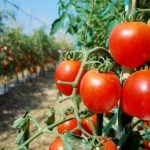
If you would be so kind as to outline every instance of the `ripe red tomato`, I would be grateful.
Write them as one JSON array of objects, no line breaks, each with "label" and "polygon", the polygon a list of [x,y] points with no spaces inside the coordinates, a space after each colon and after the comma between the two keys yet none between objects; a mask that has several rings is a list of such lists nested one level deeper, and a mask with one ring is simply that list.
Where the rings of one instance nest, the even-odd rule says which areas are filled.
[{"label": "ripe red tomato", "polygon": [[146,140],[143,141],[143,142],[145,150],[150,150],[150,142],[149,142]]},{"label": "ripe red tomato", "polygon": [[150,126],[150,121],[143,121],[144,125],[145,128],[149,128]]},{"label": "ripe red tomato", "polygon": [[130,75],[125,82],[122,91],[121,106],[123,110],[123,111],[132,116],[134,116],[140,118],[140,119],[150,121],[150,70],[140,70],[142,71],[138,71]]},{"label": "ripe red tomato", "polygon": [[117,147],[115,143],[111,140],[107,138],[107,140],[106,138],[102,144],[103,145],[102,150],[117,150]]},{"label": "ripe red tomato", "polygon": [[111,73],[101,73],[96,70],[97,69],[92,69],[85,74],[81,81],[80,88],[80,92],[81,98],[89,110],[95,113],[105,113],[109,111],[115,106],[116,106],[118,101],[120,97],[121,90],[121,86],[120,82],[118,78],[115,74]]},{"label": "ripe red tomato", "polygon": [[[57,82],[59,80],[67,82],[73,82],[75,79],[78,73],[81,63],[79,61],[71,60],[66,60],[62,62],[57,66],[55,74],[55,82]],[[73,88],[71,85],[57,84],[56,85],[57,87],[63,94],[69,96],[67,95],[71,95]],[[85,73],[86,71],[84,70],[82,75],[81,77],[82,79],[82,77]],[[78,88],[79,90],[80,81],[78,84]]]},{"label": "ripe red tomato", "polygon": [[51,143],[50,142],[49,150],[66,150],[64,148],[64,144],[61,139],[62,138],[56,137],[54,141]]},{"label": "ripe red tomato", "polygon": [[150,28],[149,26],[142,22],[126,22],[119,24],[114,28],[110,34],[109,41],[109,46],[111,54],[115,61],[121,65],[122,65],[126,67],[130,67],[130,68],[139,66],[146,62],[149,58],[150,54]]},{"label": "ripe red tomato", "polygon": [[[50,150],[64,150],[64,145],[62,140],[58,137],[50,144],[49,149]],[[113,141],[107,138],[108,139],[103,140],[102,143],[102,148],[101,146],[102,150],[117,150],[117,147]]]},{"label": "ripe red tomato", "polygon": [[[82,124],[82,128],[90,134],[93,134],[92,129],[87,119],[85,118],[83,118],[82,121],[81,126]],[[93,115],[89,118],[93,123],[93,124],[95,127],[96,129],[97,123],[97,117],[95,113],[94,115]]]},{"label": "ripe red tomato", "polygon": [[[68,131],[72,130],[77,127],[77,119],[72,119],[70,120],[65,122],[57,126],[58,133],[62,134]],[[78,129],[74,131],[74,134],[81,136],[82,132]]]},{"label": "ripe red tomato", "polygon": [[30,74],[31,76],[37,72],[37,68],[35,66],[31,66],[29,69]]}]

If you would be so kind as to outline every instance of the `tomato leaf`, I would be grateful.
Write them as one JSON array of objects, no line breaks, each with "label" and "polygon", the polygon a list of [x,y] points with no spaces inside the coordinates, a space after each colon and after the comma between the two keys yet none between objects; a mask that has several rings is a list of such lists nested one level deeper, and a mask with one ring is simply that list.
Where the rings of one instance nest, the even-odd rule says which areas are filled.
[{"label": "tomato leaf", "polygon": [[101,17],[104,17],[109,14],[109,13],[112,9],[113,5],[114,4],[110,3],[105,10],[105,12],[104,10],[101,14]]},{"label": "tomato leaf", "polygon": [[108,134],[111,129],[113,124],[115,124],[115,123],[117,119],[117,113],[114,114],[114,115],[106,126],[104,127],[102,132],[106,134],[104,135],[108,135]]},{"label": "tomato leaf", "polygon": [[24,139],[24,131],[21,131],[18,135],[15,142],[17,143],[15,144],[21,145],[19,144],[23,143]]},{"label": "tomato leaf", "polygon": [[[27,111],[23,117],[21,117],[14,122],[13,127],[17,129],[18,129],[19,133],[16,139],[16,144],[20,145],[26,141],[29,137],[29,128],[30,114],[29,116]],[[29,145],[26,145],[26,149],[28,146]]]},{"label": "tomato leaf", "polygon": [[26,121],[26,118],[21,118],[23,117],[19,118],[18,119],[14,121],[14,123],[12,127],[17,129],[21,129],[24,125]]},{"label": "tomato leaf", "polygon": [[142,137],[150,142],[150,129],[148,128],[144,128],[144,133]]},{"label": "tomato leaf", "polygon": [[18,129],[23,129],[26,125],[30,118],[26,113],[23,117],[21,117],[14,121],[13,126],[11,127]]},{"label": "tomato leaf", "polygon": [[109,34],[114,27],[114,26],[118,24],[120,22],[117,20],[113,20],[109,22],[107,26],[107,29],[106,30],[108,34]]},{"label": "tomato leaf", "polygon": [[51,28],[51,34],[50,32],[51,35],[56,33],[62,26],[63,28],[63,23],[65,18],[65,14],[62,15],[62,16],[54,21]]},{"label": "tomato leaf", "polygon": [[4,58],[5,54],[4,52],[0,52],[0,59]]},{"label": "tomato leaf", "polygon": [[46,113],[45,118],[45,122],[47,125],[48,126],[54,123],[55,121],[55,112],[53,107],[50,107],[48,111]]},{"label": "tomato leaf", "polygon": [[[20,145],[26,141],[29,137],[29,127],[28,127],[24,130],[20,131],[17,137],[15,143],[16,141],[16,144]],[[25,146],[28,147],[28,145]]]}]

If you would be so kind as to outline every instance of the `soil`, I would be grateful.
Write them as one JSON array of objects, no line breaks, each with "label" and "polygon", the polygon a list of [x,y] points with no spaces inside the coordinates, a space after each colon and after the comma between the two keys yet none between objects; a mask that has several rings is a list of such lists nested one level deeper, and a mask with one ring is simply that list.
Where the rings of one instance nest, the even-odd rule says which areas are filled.
[{"label": "soil", "polygon": [[[60,109],[66,105],[68,105],[67,102],[62,105],[58,104],[57,101],[57,91],[54,84],[53,80],[54,76],[54,72],[50,71],[51,72],[47,72],[44,76],[36,78],[37,79],[27,81],[23,84],[18,85],[8,92],[2,95],[0,95],[0,150],[2,147],[6,147],[10,146],[13,150],[15,146],[15,140],[17,135],[17,131],[11,127],[15,119],[23,115],[26,111],[30,111],[35,117],[35,118],[43,124],[44,122],[43,118],[44,114],[50,105],[54,105]],[[30,144],[30,150],[48,150],[49,143],[55,138],[55,136],[47,134],[46,134],[39,137]],[[31,132],[35,132],[36,129],[34,125],[32,124],[30,128]]]}]

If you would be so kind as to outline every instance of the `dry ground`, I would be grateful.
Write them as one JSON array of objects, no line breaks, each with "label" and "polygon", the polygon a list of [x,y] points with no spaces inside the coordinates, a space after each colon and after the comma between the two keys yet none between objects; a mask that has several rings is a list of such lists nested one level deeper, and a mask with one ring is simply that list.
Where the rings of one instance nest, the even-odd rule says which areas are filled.
[{"label": "dry ground", "polygon": [[[31,111],[39,121],[44,122],[43,120],[43,116],[49,105],[54,105],[54,104],[60,109],[64,106],[57,104],[56,99],[57,101],[57,91],[53,82],[53,78],[54,74],[53,72],[47,72],[44,76],[40,77],[33,81],[28,81],[24,84],[19,85],[7,93],[3,95],[0,95],[0,148],[8,146],[10,146],[13,150],[15,145],[16,132],[17,131],[12,128],[13,121],[20,116],[27,110]],[[30,150],[48,150],[48,146],[50,142],[54,139],[54,136],[50,135],[42,135],[30,144]],[[31,129],[32,133],[35,129],[35,128],[32,124]]]}]

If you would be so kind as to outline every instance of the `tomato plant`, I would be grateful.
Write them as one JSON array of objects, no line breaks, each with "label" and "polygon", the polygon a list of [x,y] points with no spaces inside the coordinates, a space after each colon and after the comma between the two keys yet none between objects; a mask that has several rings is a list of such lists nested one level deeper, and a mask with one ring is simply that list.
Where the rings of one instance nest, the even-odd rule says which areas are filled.
[{"label": "tomato plant", "polygon": [[[79,61],[71,60],[66,60],[62,62],[57,66],[55,73],[55,82],[59,81],[57,80],[68,82],[73,82],[75,79],[78,73],[81,63]],[[58,84],[56,83],[57,88],[64,94],[66,95],[70,95],[72,93],[73,87],[70,85]],[[78,83],[78,87],[79,89],[80,82]],[[82,75],[83,77],[84,73],[84,71]]]},{"label": "tomato plant", "polygon": [[117,103],[119,101],[121,89],[121,85],[119,80],[117,76],[115,74],[111,73],[101,73],[98,71],[94,69],[92,69],[85,74],[81,81],[80,90],[81,97],[84,103],[89,110],[95,113],[105,113],[111,110]]},{"label": "tomato plant", "polygon": [[49,150],[64,150],[64,144],[61,139],[62,138],[56,137],[53,142],[50,143]]},{"label": "tomato plant", "polygon": [[[58,133],[62,134],[68,131],[70,131],[76,128],[77,126],[77,119],[72,119],[70,120],[65,122],[57,126],[57,129]],[[78,129],[77,128],[74,132],[74,134],[81,136],[82,132]]]},{"label": "tomato plant", "polygon": [[[93,134],[92,127],[91,127],[89,122],[87,118],[83,118],[82,121],[81,126],[82,124],[82,128],[86,131],[91,134]],[[90,117],[89,118],[92,122],[95,128],[97,127],[97,117],[95,113],[94,115],[93,115]]]},{"label": "tomato plant", "polygon": [[130,75],[126,81],[125,82],[123,86],[121,102],[121,106],[123,110],[123,111],[132,116],[134,116],[140,118],[140,119],[150,121],[150,70],[140,70],[142,71],[138,71]]},{"label": "tomato plant", "polygon": [[112,30],[109,37],[109,47],[111,54],[115,61],[121,65],[126,67],[130,67],[130,68],[139,66],[143,64],[149,59],[150,55],[150,27],[144,23],[142,22],[126,22],[118,24],[116,27],[115,26]]}]

